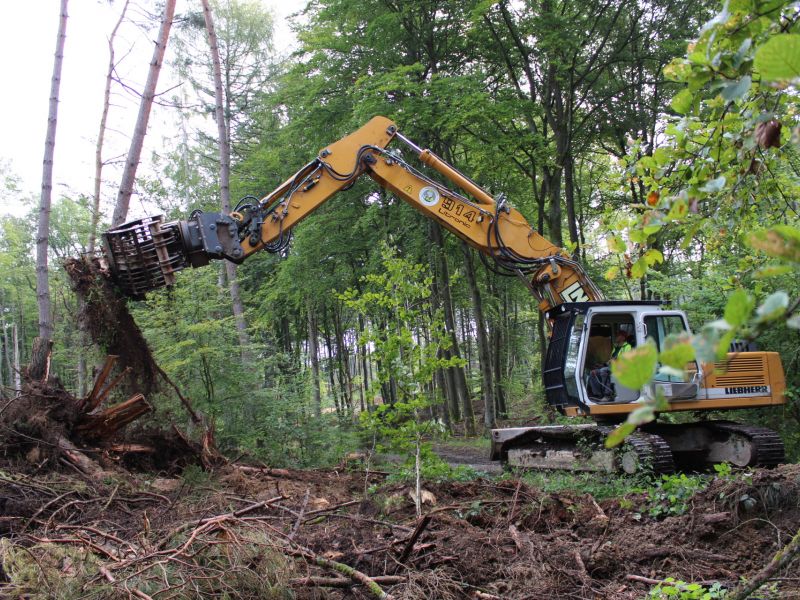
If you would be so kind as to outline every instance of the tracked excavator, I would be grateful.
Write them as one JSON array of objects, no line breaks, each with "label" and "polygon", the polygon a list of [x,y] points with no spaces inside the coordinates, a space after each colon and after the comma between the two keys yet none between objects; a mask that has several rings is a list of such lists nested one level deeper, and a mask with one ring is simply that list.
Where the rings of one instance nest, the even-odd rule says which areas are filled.
[{"label": "tracked excavator", "polygon": [[[668,335],[690,331],[686,315],[654,301],[608,301],[571,255],[539,235],[503,195],[493,196],[428,149],[421,148],[401,134],[393,121],[377,116],[356,131],[322,149],[317,156],[264,198],[244,198],[231,214],[194,211],[188,219],[166,222],[160,215],[130,222],[104,233],[104,252],[110,270],[122,294],[138,300],[151,290],[174,283],[178,270],[206,265],[212,260],[227,260],[238,264],[259,251],[279,252],[287,247],[291,229],[336,193],[347,189],[364,174],[429,218],[436,221],[480,252],[488,267],[519,278],[527,286],[551,327],[543,374],[546,401],[567,417],[585,417],[593,423],[497,429],[491,432],[492,458],[522,468],[634,472],[646,465],[657,473],[723,461],[739,466],[776,465],[784,459],[783,444],[775,432],[762,427],[710,419],[678,424],[657,421],[641,427],[628,437],[623,449],[609,450],[601,443],[613,427],[642,404],[642,390],[629,389],[611,379],[611,394],[593,398],[589,383],[593,367],[609,361],[614,339],[624,339],[632,348],[651,340],[660,348]],[[662,413],[682,411],[708,412],[780,405],[784,403],[785,377],[778,354],[770,352],[738,352],[715,364],[689,363],[683,377],[657,375],[649,385],[660,390],[668,404]],[[399,143],[414,156],[414,165],[390,142]]]}]

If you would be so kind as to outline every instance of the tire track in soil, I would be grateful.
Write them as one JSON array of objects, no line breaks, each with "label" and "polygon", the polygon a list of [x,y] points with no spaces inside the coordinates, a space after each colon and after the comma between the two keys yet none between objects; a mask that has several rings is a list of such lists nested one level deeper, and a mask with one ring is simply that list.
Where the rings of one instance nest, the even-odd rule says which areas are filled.
[{"label": "tire track in soil", "polygon": [[503,474],[503,468],[500,462],[490,460],[488,454],[488,449],[468,447],[454,447],[450,445],[440,444],[434,444],[433,449],[435,453],[452,467],[465,466],[470,467],[479,472],[492,476]]}]

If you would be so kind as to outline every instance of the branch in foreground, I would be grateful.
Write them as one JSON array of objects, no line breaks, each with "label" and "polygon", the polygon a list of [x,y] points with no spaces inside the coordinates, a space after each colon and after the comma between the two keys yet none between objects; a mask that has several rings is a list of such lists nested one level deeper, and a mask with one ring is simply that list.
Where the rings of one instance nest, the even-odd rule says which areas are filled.
[{"label": "branch in foreground", "polygon": [[393,600],[393,597],[385,592],[380,586],[375,579],[345,564],[328,559],[318,555],[310,549],[298,545],[296,548],[287,548],[283,550],[288,554],[301,557],[311,561],[322,567],[333,570],[344,575],[353,581],[366,587],[372,595],[380,600]]},{"label": "branch in foreground", "polygon": [[800,531],[799,529],[789,543],[776,553],[770,563],[749,580],[732,591],[728,600],[744,600],[749,597],[751,593],[759,588],[762,584],[766,582],[781,569],[788,566],[800,552]]}]

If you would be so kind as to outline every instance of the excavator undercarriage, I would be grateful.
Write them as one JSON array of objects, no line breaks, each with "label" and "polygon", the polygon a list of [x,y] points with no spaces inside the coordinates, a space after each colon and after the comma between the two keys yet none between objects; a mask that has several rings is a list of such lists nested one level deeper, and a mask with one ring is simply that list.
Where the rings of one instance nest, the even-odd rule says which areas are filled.
[{"label": "excavator undercarriage", "polygon": [[727,463],[736,467],[772,467],[784,461],[784,446],[778,435],[770,429],[720,420],[679,424],[653,423],[644,426],[629,436],[622,447],[614,449],[604,448],[604,439],[613,430],[613,426],[600,424],[562,425],[501,429],[492,431],[491,459],[502,461],[510,467],[529,469],[636,473],[642,470],[665,474],[680,470],[704,470],[714,464]]}]

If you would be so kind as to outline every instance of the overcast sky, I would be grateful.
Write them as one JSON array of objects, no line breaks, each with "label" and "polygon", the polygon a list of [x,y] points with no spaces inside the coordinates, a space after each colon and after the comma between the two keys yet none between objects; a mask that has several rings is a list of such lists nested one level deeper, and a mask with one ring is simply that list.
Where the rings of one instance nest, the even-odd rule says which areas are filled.
[{"label": "overcast sky", "polygon": [[[42,166],[54,52],[59,18],[60,0],[3,1],[3,14],[0,20],[0,64],[3,84],[0,103],[0,176],[11,172],[21,178],[21,196],[38,200],[41,188]],[[61,83],[54,168],[54,200],[61,195],[75,196],[93,194],[94,157],[108,58],[107,40],[124,2],[117,0],[111,4],[106,0],[71,0]],[[118,74],[128,86],[140,91],[146,78],[158,26],[146,31],[132,24],[127,24],[119,30],[115,44],[117,58],[123,58]],[[106,159],[126,155],[139,104],[137,96],[115,84],[104,153]],[[155,105],[142,156],[144,169],[152,150],[174,134],[175,114],[169,110]],[[285,20],[288,15],[302,8],[304,1],[261,0],[276,16],[276,46],[284,48],[293,41]],[[119,170],[111,168],[103,172],[107,183],[104,204],[107,213],[119,178]],[[139,23],[145,22],[144,10],[154,10],[154,0],[131,2],[128,14]],[[21,214],[26,211],[18,199],[0,194],[0,213]],[[178,0],[177,13],[200,3],[195,0]],[[166,70],[162,70],[159,92],[172,85]],[[143,212],[134,197],[130,214]]]}]

